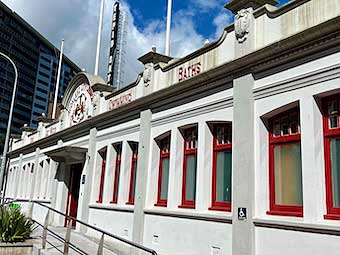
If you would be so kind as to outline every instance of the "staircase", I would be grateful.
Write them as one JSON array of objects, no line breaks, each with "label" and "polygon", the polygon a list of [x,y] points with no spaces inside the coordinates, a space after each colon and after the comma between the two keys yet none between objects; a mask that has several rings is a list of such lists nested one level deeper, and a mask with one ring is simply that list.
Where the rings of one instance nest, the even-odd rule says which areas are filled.
[{"label": "staircase", "polygon": [[[9,201],[2,201],[0,206],[13,202],[17,202],[27,207],[26,215],[35,222],[35,227],[31,236],[34,248],[33,251],[33,255],[52,255],[56,254],[75,255],[81,254],[82,255],[138,255],[157,255],[156,251],[131,241],[115,235],[62,213],[44,204],[35,201],[13,200]],[[52,226],[50,223],[52,214],[56,214],[65,218],[68,223],[68,227]],[[71,222],[76,222],[77,226],[82,225],[86,227],[89,234],[84,234],[72,229]],[[34,208],[43,207],[47,213],[43,221],[41,217],[35,216]]]}]

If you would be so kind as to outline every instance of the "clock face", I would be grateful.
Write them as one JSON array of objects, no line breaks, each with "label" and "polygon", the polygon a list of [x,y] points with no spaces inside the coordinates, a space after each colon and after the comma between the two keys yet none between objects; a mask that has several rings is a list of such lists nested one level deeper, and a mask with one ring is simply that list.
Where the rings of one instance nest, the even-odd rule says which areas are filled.
[{"label": "clock face", "polygon": [[87,119],[89,115],[90,106],[91,106],[93,99],[93,92],[91,88],[88,84],[80,84],[82,85],[78,86],[73,95],[70,101],[69,107],[68,107],[70,114],[71,121],[71,125],[74,125],[79,123]]}]

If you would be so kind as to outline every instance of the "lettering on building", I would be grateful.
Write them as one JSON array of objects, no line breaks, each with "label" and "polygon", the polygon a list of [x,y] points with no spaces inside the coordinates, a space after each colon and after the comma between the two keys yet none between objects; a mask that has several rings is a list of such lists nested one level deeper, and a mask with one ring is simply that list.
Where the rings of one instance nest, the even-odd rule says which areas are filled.
[{"label": "lettering on building", "polygon": [[110,100],[109,103],[109,110],[112,110],[117,108],[121,106],[130,103],[133,99],[131,91],[130,93],[121,96],[121,97],[114,99]]},{"label": "lettering on building", "polygon": [[193,77],[201,73],[202,67],[200,62],[194,64],[184,67],[183,66],[179,68],[178,79],[179,83],[180,82]]}]

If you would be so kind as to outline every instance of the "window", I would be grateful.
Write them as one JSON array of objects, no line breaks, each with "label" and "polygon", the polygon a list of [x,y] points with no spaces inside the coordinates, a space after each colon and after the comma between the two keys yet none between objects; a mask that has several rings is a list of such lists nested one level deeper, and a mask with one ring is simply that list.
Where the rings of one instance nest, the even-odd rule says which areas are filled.
[{"label": "window", "polygon": [[197,142],[198,132],[197,125],[190,127],[183,130],[184,144],[184,150],[183,169],[182,192],[182,204],[178,207],[183,208],[195,208],[196,186],[197,161]]},{"label": "window", "polygon": [[97,203],[102,203],[103,199],[103,194],[104,186],[105,176],[106,160],[107,148],[105,147],[99,151],[99,155],[101,159],[101,173],[99,189],[99,193]]},{"label": "window", "polygon": [[170,133],[168,133],[165,137],[158,141],[157,142],[159,146],[160,150],[159,168],[158,185],[158,189],[157,202],[154,206],[162,206],[166,207],[167,205],[168,191],[169,175],[170,155]]},{"label": "window", "polygon": [[217,123],[213,125],[213,155],[212,178],[212,204],[210,210],[214,210],[231,211],[232,179],[232,128],[230,123]]},{"label": "window", "polygon": [[270,210],[267,214],[278,215],[303,217],[303,204],[302,181],[301,148],[300,122],[299,117],[299,108],[295,108],[285,112],[269,120],[270,129],[269,138],[269,160],[270,200]]},{"label": "window", "polygon": [[131,142],[129,143],[132,151],[131,168],[130,181],[129,196],[127,204],[133,205],[134,203],[135,194],[136,182],[137,167],[138,153],[138,143],[134,142]]},{"label": "window", "polygon": [[117,203],[118,199],[119,183],[120,172],[121,166],[122,145],[122,143],[121,142],[113,145],[114,148],[116,152],[115,166],[114,173],[114,183],[113,198],[111,202],[112,203]]},{"label": "window", "polygon": [[323,99],[323,117],[324,135],[325,157],[325,165],[326,187],[326,192],[327,214],[325,217],[327,219],[340,219],[340,129],[339,120],[340,114],[339,110],[340,104],[340,94]]}]

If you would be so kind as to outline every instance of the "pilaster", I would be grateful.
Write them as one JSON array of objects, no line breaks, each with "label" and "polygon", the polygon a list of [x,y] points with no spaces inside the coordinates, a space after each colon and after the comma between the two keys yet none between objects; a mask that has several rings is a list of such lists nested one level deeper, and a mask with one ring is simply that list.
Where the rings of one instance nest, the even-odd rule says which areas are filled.
[{"label": "pilaster", "polygon": [[138,149],[137,176],[136,174],[136,188],[134,204],[134,220],[132,237],[134,241],[141,244],[143,243],[144,227],[144,220],[145,216],[144,214],[144,210],[146,198],[147,184],[148,162],[150,150],[151,124],[152,114],[151,110],[146,110],[141,112],[140,117],[140,129]]},{"label": "pilaster", "polygon": [[315,223],[323,219],[323,216],[326,211],[325,190],[324,150],[323,137],[322,115],[315,100],[312,96],[308,95],[300,99],[300,114],[301,136],[302,177],[303,195],[304,220],[313,223]]},{"label": "pilaster", "polygon": [[[254,77],[250,74],[234,80],[233,97],[233,116],[237,116],[233,121],[232,166],[233,164],[232,183],[233,187],[232,204],[233,217],[232,246],[232,255],[249,255],[254,254],[255,245],[254,236],[254,226],[252,220],[254,215],[255,183],[255,177],[254,144],[255,140],[254,135],[254,104],[253,95]],[[246,214],[246,219],[239,219],[239,210]]]},{"label": "pilaster", "polygon": [[[78,218],[84,222],[88,222],[89,216],[89,205],[91,201],[91,194],[93,183],[93,175],[95,163],[96,149],[96,143],[97,129],[93,127],[90,131],[89,140],[89,145],[83,170],[81,178],[81,182],[79,194],[78,211]],[[85,233],[88,227],[81,225],[79,228],[80,232]]]},{"label": "pilaster", "polygon": [[200,211],[205,210],[211,206],[211,191],[212,182],[206,180],[212,180],[212,170],[211,172],[212,166],[212,135],[210,131],[206,122],[201,120],[198,124],[198,141],[197,164],[197,179],[196,188],[197,186],[196,195],[196,209]]},{"label": "pilaster", "polygon": [[[35,154],[34,167],[33,172],[31,178],[32,180],[29,193],[29,198],[31,201],[34,197],[34,191],[35,191],[37,175],[38,175],[37,170],[40,167],[39,164],[40,148],[36,148]],[[30,171],[29,169],[26,170]]]}]

